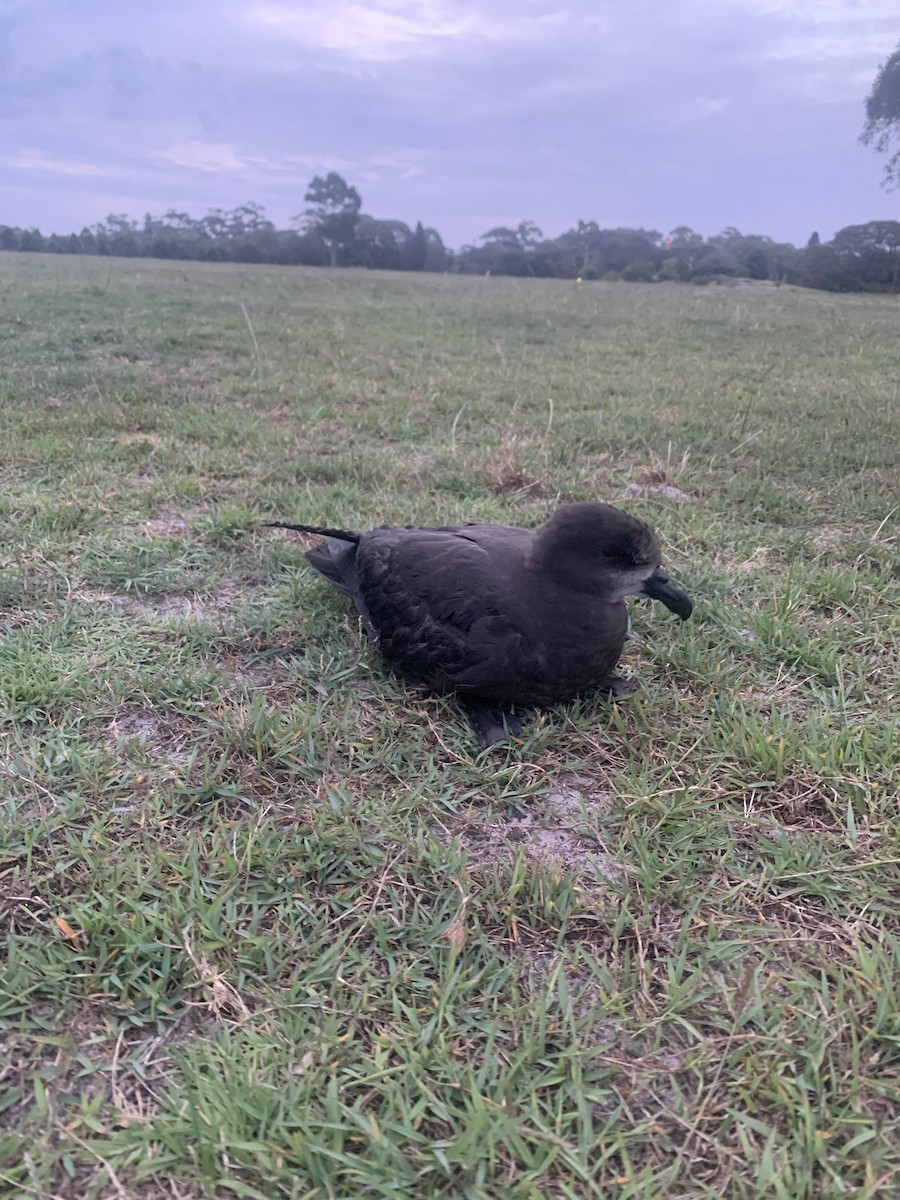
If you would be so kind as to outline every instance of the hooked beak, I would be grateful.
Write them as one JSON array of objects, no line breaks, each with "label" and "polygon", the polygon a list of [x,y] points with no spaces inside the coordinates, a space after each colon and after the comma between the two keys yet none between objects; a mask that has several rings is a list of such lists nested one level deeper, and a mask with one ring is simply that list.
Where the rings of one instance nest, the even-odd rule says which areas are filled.
[{"label": "hooked beak", "polygon": [[660,601],[669,609],[678,615],[683,621],[690,617],[693,607],[690,597],[684,592],[670,584],[668,575],[660,568],[645,580],[643,587],[643,594]]}]

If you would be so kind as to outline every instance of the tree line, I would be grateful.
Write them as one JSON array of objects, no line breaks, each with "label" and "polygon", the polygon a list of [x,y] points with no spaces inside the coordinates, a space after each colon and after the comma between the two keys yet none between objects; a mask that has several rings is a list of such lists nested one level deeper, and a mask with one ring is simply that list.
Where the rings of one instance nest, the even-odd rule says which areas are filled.
[{"label": "tree line", "polygon": [[641,229],[602,229],[594,222],[579,221],[576,227],[546,241],[533,222],[522,222],[516,229],[501,227],[488,231],[475,246],[465,247],[459,254],[458,270],[505,274],[644,282],[677,281],[701,284],[734,278],[787,283],[833,291],[900,291],[900,221],[874,221],[844,228],[826,245],[815,231],[803,249],[760,235],[745,235],[733,226],[707,239],[686,226],[678,226],[665,237],[657,231]]},{"label": "tree line", "polygon": [[313,178],[305,195],[307,207],[285,230],[276,228],[260,205],[251,202],[230,210],[214,209],[199,219],[172,209],[159,218],[148,214],[139,223],[120,213],[77,233],[44,235],[37,229],[0,225],[1,250],[292,265],[366,267],[376,269],[639,282],[676,281],[698,283],[738,278],[794,284],[831,291],[900,291],[900,221],[874,221],[844,228],[825,244],[815,232],[802,249],[761,235],[745,235],[732,226],[707,239],[683,225],[665,235],[650,229],[604,228],[585,220],[555,238],[547,238],[532,220],[494,228],[457,252],[448,251],[438,231],[419,222],[413,228],[401,221],[378,219],[363,212],[360,193],[335,172]]},{"label": "tree line", "polygon": [[[51,253],[291,265],[349,265],[384,269],[446,271],[449,257],[438,232],[418,224],[412,229],[402,221],[376,219],[359,211],[341,216],[318,205],[317,214],[295,218],[290,229],[276,229],[261,205],[250,202],[230,210],[213,209],[199,219],[173,209],[158,217],[147,213],[140,222],[118,213],[77,233],[43,235],[39,229],[0,225],[0,249]],[[314,192],[318,180],[314,180],[307,195]]]}]

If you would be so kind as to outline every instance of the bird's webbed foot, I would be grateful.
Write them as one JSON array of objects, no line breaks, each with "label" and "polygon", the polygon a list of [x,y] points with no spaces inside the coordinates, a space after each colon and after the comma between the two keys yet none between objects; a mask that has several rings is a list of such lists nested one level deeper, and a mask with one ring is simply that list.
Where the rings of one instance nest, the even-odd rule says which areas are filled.
[{"label": "bird's webbed foot", "polygon": [[510,737],[516,737],[522,732],[524,721],[498,703],[493,701],[472,697],[459,698],[459,702],[465,713],[481,747],[489,747]]},{"label": "bird's webbed foot", "polygon": [[606,678],[599,686],[597,690],[602,694],[608,695],[615,698],[628,695],[636,690],[637,684],[634,682],[623,677],[611,675]]}]

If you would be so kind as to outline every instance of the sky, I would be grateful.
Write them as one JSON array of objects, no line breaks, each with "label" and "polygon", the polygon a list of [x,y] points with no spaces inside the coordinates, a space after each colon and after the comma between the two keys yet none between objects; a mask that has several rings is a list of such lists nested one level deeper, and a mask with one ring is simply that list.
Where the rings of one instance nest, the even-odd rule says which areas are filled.
[{"label": "sky", "polygon": [[173,209],[201,216],[211,208],[258,202],[280,228],[301,211],[311,176],[336,170],[361,191],[364,212],[436,228],[451,248],[475,240],[491,227],[531,219],[552,237],[581,220],[666,231],[684,223],[707,236],[730,226],[803,245],[815,229],[825,241],[844,225],[900,217],[900,192],[882,189],[883,159],[858,143],[865,98],[878,68],[900,41],[899,0],[144,0],[0,0],[0,223],[71,233],[119,212],[136,218]]}]

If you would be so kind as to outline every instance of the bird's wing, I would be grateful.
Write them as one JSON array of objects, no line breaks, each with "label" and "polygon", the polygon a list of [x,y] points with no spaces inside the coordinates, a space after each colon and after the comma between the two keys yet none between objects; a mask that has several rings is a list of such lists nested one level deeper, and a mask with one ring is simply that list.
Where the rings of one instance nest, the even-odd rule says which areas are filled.
[{"label": "bird's wing", "polygon": [[384,660],[407,678],[439,688],[463,687],[474,691],[496,680],[498,651],[514,657],[520,655],[527,612],[516,592],[529,533],[505,527],[471,525],[430,530],[378,529],[363,538],[356,561],[360,590]]}]

